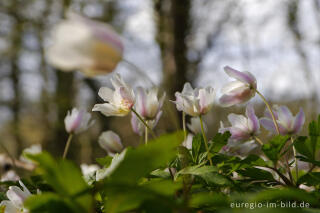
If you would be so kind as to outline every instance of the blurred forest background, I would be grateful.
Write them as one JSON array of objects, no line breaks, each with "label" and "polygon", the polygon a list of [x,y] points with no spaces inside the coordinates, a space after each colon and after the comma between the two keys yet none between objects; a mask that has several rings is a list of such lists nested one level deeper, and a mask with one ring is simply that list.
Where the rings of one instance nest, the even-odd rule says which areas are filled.
[{"label": "blurred forest background", "polygon": [[[56,70],[48,65],[44,56],[45,51],[50,43],[50,34],[52,27],[61,20],[66,8],[94,19],[109,23],[121,34],[125,45],[124,58],[132,62],[142,69],[149,77],[167,93],[167,100],[164,105],[165,111],[156,130],[158,134],[168,131],[173,131],[180,127],[179,113],[175,112],[175,106],[168,101],[173,99],[175,91],[180,91],[187,80],[195,86],[213,86],[216,90],[219,98],[221,86],[230,80],[223,71],[223,66],[228,65],[240,70],[248,70],[257,77],[258,87],[272,103],[286,104],[296,114],[299,107],[303,107],[308,121],[319,112],[320,84],[320,0],[140,0],[4,0],[0,0],[0,140],[17,158],[23,149],[31,145],[41,143],[43,148],[61,157],[68,136],[65,131],[63,121],[66,114],[74,105],[91,111],[93,105],[102,101],[96,94],[101,86],[110,86],[109,75],[89,79],[77,72],[64,72]],[[96,111],[93,116],[96,121],[95,125],[85,132],[77,135],[71,146],[69,157],[80,163],[92,163],[95,157],[100,157],[106,154],[98,145],[97,140],[101,131],[112,130],[118,133],[125,144],[137,144],[140,138],[132,133],[129,116],[123,118],[105,117]],[[225,121],[228,112],[244,113],[244,107],[222,108],[217,104],[205,118],[210,136],[217,132],[220,120]],[[135,86],[147,86],[146,82],[124,63],[120,63],[115,71],[120,73],[126,81]],[[255,96],[257,115],[263,116],[264,104]]]}]

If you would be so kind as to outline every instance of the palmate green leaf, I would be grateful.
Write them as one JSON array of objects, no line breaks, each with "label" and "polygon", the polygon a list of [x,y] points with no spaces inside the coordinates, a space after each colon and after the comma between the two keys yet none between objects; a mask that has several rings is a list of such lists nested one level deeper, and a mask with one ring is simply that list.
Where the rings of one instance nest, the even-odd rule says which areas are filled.
[{"label": "palmate green leaf", "polygon": [[303,155],[310,159],[314,159],[314,149],[312,145],[311,144],[311,139],[305,136],[299,136],[294,142],[294,146],[298,152],[298,153]]},{"label": "palmate green leaf", "polygon": [[75,206],[78,206],[78,212],[86,212],[91,209],[92,201],[91,196],[87,194],[84,194],[75,198],[71,197],[89,189],[89,187],[82,177],[81,170],[71,162],[66,160],[60,160],[56,161],[49,153],[44,152],[39,154],[27,156],[39,164],[38,165],[37,171],[43,175],[43,179],[59,194],[59,196],[71,199]]},{"label": "palmate green leaf", "polygon": [[165,135],[158,138],[153,141],[150,141],[147,145],[143,145],[135,149],[131,148],[127,148],[123,157],[120,162],[118,162],[116,167],[109,176],[109,179],[119,182],[137,183],[140,178],[144,177],[153,171],[161,167],[166,167],[169,162],[176,156],[177,152],[177,147],[183,140],[183,133],[181,132]]},{"label": "palmate green leaf", "polygon": [[265,144],[262,146],[262,150],[267,157],[272,161],[274,162],[274,163],[278,161],[280,157],[282,148],[283,148],[287,141],[289,140],[290,136],[286,136],[278,135],[276,136],[275,136],[268,142],[270,143]]}]

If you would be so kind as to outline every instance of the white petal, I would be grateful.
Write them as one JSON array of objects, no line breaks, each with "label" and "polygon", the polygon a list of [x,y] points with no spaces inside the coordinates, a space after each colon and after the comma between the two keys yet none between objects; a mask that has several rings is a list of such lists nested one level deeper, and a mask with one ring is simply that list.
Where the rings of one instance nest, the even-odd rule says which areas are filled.
[{"label": "white petal", "polygon": [[94,111],[99,111],[106,116],[123,116],[127,115],[129,111],[127,111],[123,110],[112,104],[104,103],[106,104],[95,104],[93,109],[91,110]]},{"label": "white petal", "polygon": [[103,100],[108,102],[112,102],[113,98],[113,93],[115,92],[111,89],[107,87],[101,87],[99,90],[98,94]]}]

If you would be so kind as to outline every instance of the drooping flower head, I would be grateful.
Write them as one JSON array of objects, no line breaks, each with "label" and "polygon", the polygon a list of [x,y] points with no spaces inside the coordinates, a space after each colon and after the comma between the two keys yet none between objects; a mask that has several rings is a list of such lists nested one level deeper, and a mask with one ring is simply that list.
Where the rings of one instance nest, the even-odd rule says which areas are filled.
[{"label": "drooping flower head", "polygon": [[250,140],[242,143],[239,143],[233,140],[229,140],[228,144],[223,147],[220,152],[227,155],[236,156],[243,158],[249,155],[257,152],[259,147],[254,140]]},{"label": "drooping flower head", "polygon": [[[305,121],[305,116],[304,111],[300,107],[299,113],[295,116],[293,116],[290,110],[285,106],[274,106],[273,108],[273,112],[275,116],[277,123],[279,127],[280,134],[284,135],[289,134],[296,134],[300,132],[302,128]],[[276,129],[272,119],[271,115],[267,110],[265,113],[265,117],[261,118],[260,121],[263,127],[270,131],[274,133],[276,133]]]},{"label": "drooping flower head", "polygon": [[232,113],[228,115],[228,119],[232,126],[230,127],[224,127],[222,126],[219,131],[220,132],[230,131],[231,135],[230,139],[237,141],[241,141],[248,140],[253,136],[259,134],[260,128],[260,126],[259,121],[251,104],[248,104],[246,110],[246,116],[240,115],[239,115]]},{"label": "drooping flower head", "polygon": [[111,77],[111,82],[115,90],[114,91],[111,89],[107,87],[103,87],[99,90],[98,94],[103,100],[107,102],[108,103],[100,104],[95,104],[92,110],[93,111],[99,111],[106,116],[124,116],[128,114],[133,106],[135,102],[135,97],[134,92],[131,87],[128,86],[123,80],[119,74],[116,74],[112,79]]},{"label": "drooping flower head", "polygon": [[[136,95],[137,93],[135,108],[136,112],[148,123],[148,126],[152,129],[156,126],[162,114],[162,110],[161,109],[165,99],[166,94],[164,93],[159,100],[158,95],[158,88],[153,88],[149,90],[147,90],[141,87],[138,87],[137,90]],[[136,113],[132,113],[131,124],[134,132],[140,135],[142,135],[145,130],[145,127],[143,123],[139,120],[135,114]]]},{"label": "drooping flower head", "polygon": [[106,131],[101,134],[98,141],[100,146],[107,151],[110,156],[114,156],[117,153],[121,153],[124,148],[124,147],[119,136],[115,133],[114,132],[109,130],[110,131]]},{"label": "drooping flower head", "polygon": [[225,67],[224,68],[225,72],[231,77],[236,79],[236,81],[231,82],[224,86],[221,91],[223,94],[221,98],[220,97],[220,102],[224,107],[231,106],[237,104],[243,103],[249,100],[253,97],[254,97],[256,92],[257,86],[256,78],[249,72],[241,72],[234,69],[228,66],[227,66]]},{"label": "drooping flower head", "polygon": [[65,128],[68,133],[77,133],[75,134],[82,132],[86,130],[91,126],[93,125],[93,121],[90,121],[91,117],[91,114],[83,110],[78,110],[77,108],[73,108],[71,112],[69,110],[67,115],[64,120],[65,126]]},{"label": "drooping flower head", "polygon": [[24,202],[31,194],[29,190],[26,187],[20,180],[19,183],[21,186],[23,190],[16,186],[10,186],[9,189],[6,194],[9,200],[5,200],[0,203],[0,207],[3,206],[5,206],[5,213],[15,213],[19,212],[24,213],[30,212],[24,207]]},{"label": "drooping flower head", "polygon": [[120,37],[112,28],[112,27],[102,22],[94,21],[71,12],[67,13],[67,19],[62,21],[55,26],[52,31],[52,44],[47,50],[46,55],[49,63],[58,68],[65,71],[79,70],[88,76],[105,74],[113,71],[114,69],[122,58],[124,48]]},{"label": "drooping flower head", "polygon": [[193,89],[190,84],[191,83],[185,83],[184,87],[181,93],[177,92],[175,93],[176,99],[175,103],[178,110],[182,111],[191,116],[196,116],[203,115],[210,111],[212,107],[214,102],[215,94],[214,90],[212,87],[200,88]]}]

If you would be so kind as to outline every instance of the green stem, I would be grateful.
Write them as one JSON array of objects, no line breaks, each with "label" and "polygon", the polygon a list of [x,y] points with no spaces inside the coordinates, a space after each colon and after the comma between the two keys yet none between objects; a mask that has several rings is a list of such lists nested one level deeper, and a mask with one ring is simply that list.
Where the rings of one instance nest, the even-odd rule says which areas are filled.
[{"label": "green stem", "polygon": [[[293,151],[295,162],[295,169],[296,177],[296,181],[298,181],[299,173],[298,163],[297,158],[296,159],[297,154],[296,150],[294,146],[291,147],[293,147]],[[294,143],[293,138],[292,136],[291,138],[291,143],[293,144]]]},{"label": "green stem", "polygon": [[267,107],[271,115],[273,121],[276,128],[277,133],[280,134],[278,123],[277,124],[275,116],[272,110],[270,105],[264,96],[257,90],[255,90],[256,92],[261,98]]},{"label": "green stem", "polygon": [[73,135],[74,134],[70,133],[68,138],[67,141],[64,151],[63,155],[63,159],[65,159],[67,155],[69,149],[73,136]]},{"label": "green stem", "polygon": [[131,110],[137,117],[144,125],[150,132],[155,139],[156,137],[153,131],[148,125],[144,119],[139,115],[140,114],[136,112],[135,109],[131,108]]},{"label": "green stem", "polygon": [[15,170],[17,168],[16,165],[14,157],[10,154],[9,150],[1,143],[0,143],[2,148],[6,153],[12,162],[12,164]]},{"label": "green stem", "polygon": [[212,161],[209,155],[210,154],[209,150],[208,143],[204,130],[202,117],[200,114],[199,116],[201,127],[201,131],[204,139],[205,145],[207,152],[207,157],[211,166],[213,165]]},{"label": "green stem", "polygon": [[145,144],[149,143],[148,142],[148,129],[149,128],[145,127]]},{"label": "green stem", "polygon": [[187,137],[186,124],[186,115],[184,111],[182,114],[183,129],[184,135],[184,140],[185,142]]},{"label": "green stem", "polygon": [[257,136],[253,136],[253,137],[255,140],[256,141],[262,146],[264,145],[264,144],[261,139],[260,140]]}]

